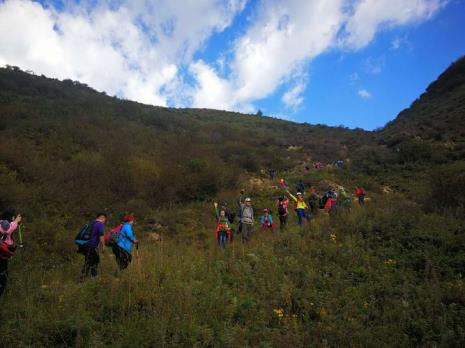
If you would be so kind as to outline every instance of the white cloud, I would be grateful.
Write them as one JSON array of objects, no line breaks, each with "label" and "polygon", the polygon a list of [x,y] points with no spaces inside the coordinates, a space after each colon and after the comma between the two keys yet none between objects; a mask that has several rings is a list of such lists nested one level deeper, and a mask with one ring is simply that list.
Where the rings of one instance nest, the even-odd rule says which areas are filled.
[{"label": "white cloud", "polygon": [[7,0],[0,3],[0,64],[16,65],[51,77],[76,79],[102,91],[143,102],[164,105],[207,107],[246,111],[254,110],[253,103],[271,95],[285,82],[293,87],[282,96],[282,103],[294,109],[303,103],[302,95],[307,78],[305,68],[317,56],[332,49],[360,49],[369,44],[380,30],[427,20],[444,5],[444,0],[287,0],[261,0],[254,9],[255,13],[226,50],[210,61],[194,60],[194,55],[202,50],[212,34],[225,30],[246,5],[247,0],[126,0],[98,2],[87,0],[76,3],[65,1],[65,10],[56,10],[51,2],[46,8],[37,2],[22,0]]},{"label": "white cloud", "polygon": [[377,75],[381,73],[385,65],[385,60],[386,62],[385,56],[382,56],[377,58],[371,57],[366,58],[362,63],[363,70],[367,73],[373,75]]},{"label": "white cloud", "polygon": [[[238,38],[233,47],[233,54],[230,60],[231,73],[227,78],[227,82],[231,87],[222,89],[231,94],[218,98],[218,107],[222,105],[222,99],[230,100],[235,105],[248,105],[255,100],[264,98],[272,94],[278,86],[297,75],[298,80],[302,65],[328,49],[335,41],[338,30],[343,19],[342,6],[342,0],[331,1],[317,0],[312,2],[300,0],[291,0],[284,3],[279,1],[268,1],[261,3],[251,25],[242,37]],[[198,77],[194,74],[197,81],[197,88],[194,92],[194,99],[200,100],[195,94],[199,93],[204,95],[206,87]],[[294,93],[294,100],[291,100],[292,93],[287,95],[285,100],[299,104],[304,100],[298,98],[300,93]],[[298,86],[297,91],[304,88]]]},{"label": "white cloud", "polygon": [[304,99],[302,95],[305,89],[305,83],[303,82],[298,82],[282,96],[282,100],[287,107],[290,108],[294,109],[294,110],[301,106],[302,102],[303,104]]},{"label": "white cloud", "polygon": [[364,89],[360,89],[358,90],[358,94],[361,98],[366,99],[368,99],[372,97],[372,95],[368,90]]},{"label": "white cloud", "polygon": [[391,41],[391,50],[398,50],[401,46],[402,42],[401,38],[397,37],[395,38]]},{"label": "white cloud", "polygon": [[365,0],[355,2],[351,10],[353,12],[349,17],[345,29],[346,35],[342,44],[354,49],[359,49],[364,47],[372,41],[377,31],[388,28],[405,25],[426,20],[432,17],[441,7],[445,5],[446,1],[442,0]]},{"label": "white cloud", "polygon": [[166,1],[159,0],[155,1],[133,0],[120,1],[117,5],[104,1],[93,7],[91,2],[83,2],[78,5],[70,5],[62,12],[57,11],[52,6],[44,7],[39,3],[22,0],[8,0],[0,4],[0,61],[52,77],[77,79],[97,89],[147,103],[166,105],[171,96],[166,91],[176,94],[172,86],[181,86],[179,78],[179,68],[183,63],[190,61],[193,53],[199,50],[212,33],[223,30],[230,25],[233,18],[245,5],[245,0],[231,0],[224,2],[216,0]]}]

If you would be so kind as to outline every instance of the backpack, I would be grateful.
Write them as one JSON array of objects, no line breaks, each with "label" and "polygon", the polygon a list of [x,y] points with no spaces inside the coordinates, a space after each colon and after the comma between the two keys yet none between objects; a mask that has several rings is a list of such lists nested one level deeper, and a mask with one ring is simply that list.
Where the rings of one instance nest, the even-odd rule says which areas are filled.
[{"label": "backpack", "polygon": [[279,203],[278,209],[278,213],[281,217],[282,216],[286,215],[286,209],[283,203],[281,203],[283,202]]},{"label": "backpack", "polygon": [[2,259],[6,260],[12,257],[17,247],[15,243],[13,241],[13,245],[9,245],[4,242],[4,237],[5,239],[3,232],[7,231],[10,227],[10,223],[6,220],[2,220],[1,222],[0,220],[0,259]]},{"label": "backpack", "polygon": [[325,206],[328,199],[328,194],[326,193],[320,200],[319,204],[320,208],[320,209],[324,209]]},{"label": "backpack", "polygon": [[82,226],[75,238],[75,244],[79,246],[81,245],[81,246],[85,244],[91,239],[92,235],[93,227],[94,223],[92,222]]},{"label": "backpack", "polygon": [[104,242],[105,246],[111,247],[117,244],[119,240],[120,236],[120,232],[123,226],[123,224],[120,224],[111,230],[105,233],[104,238]]}]

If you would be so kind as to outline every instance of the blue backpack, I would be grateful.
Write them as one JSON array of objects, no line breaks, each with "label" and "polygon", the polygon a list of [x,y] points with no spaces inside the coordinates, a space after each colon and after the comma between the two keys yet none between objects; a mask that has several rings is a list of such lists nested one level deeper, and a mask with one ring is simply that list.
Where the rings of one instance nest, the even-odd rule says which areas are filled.
[{"label": "blue backpack", "polygon": [[93,227],[94,223],[92,222],[82,226],[75,238],[75,244],[79,246],[85,244],[91,239],[92,235]]}]

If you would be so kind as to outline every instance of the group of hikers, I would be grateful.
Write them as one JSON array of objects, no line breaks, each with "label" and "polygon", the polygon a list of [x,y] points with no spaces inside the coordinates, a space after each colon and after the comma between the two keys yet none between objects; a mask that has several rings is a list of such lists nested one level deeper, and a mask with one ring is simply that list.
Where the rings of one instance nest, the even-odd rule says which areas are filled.
[{"label": "group of hikers", "polygon": [[84,255],[84,264],[82,270],[82,277],[88,276],[95,277],[98,273],[98,266],[100,261],[99,254],[99,249],[103,254],[105,251],[105,247],[110,247],[114,253],[117,265],[119,271],[126,269],[132,260],[132,256],[131,252],[134,245],[138,248],[138,241],[135,237],[133,229],[135,218],[132,214],[125,215],[122,220],[121,224],[112,229],[105,232],[105,225],[107,221],[107,216],[103,213],[98,213],[94,220],[82,227],[75,239],[75,243],[78,247],[77,252]]},{"label": "group of hikers", "polygon": [[[132,261],[132,248],[136,247],[136,260],[138,256],[138,241],[134,235],[133,226],[135,218],[132,214],[125,215],[119,225],[105,232],[105,226],[108,220],[107,215],[99,212],[92,221],[82,226],[75,238],[78,253],[84,255],[84,264],[82,268],[82,277],[97,277],[100,260],[99,252],[105,253],[105,247],[111,248],[115,257],[118,271],[124,271]],[[280,195],[276,202],[276,207],[279,218],[279,230],[285,230],[288,223],[290,200],[294,202],[294,209],[296,213],[299,227],[309,222],[318,214],[319,209],[324,209],[332,216],[336,215],[338,207],[349,209],[353,198],[341,187],[338,192],[332,187],[323,195],[319,195],[313,186],[307,191],[309,195],[305,196],[306,189],[302,179],[297,183],[295,195],[290,192],[287,183],[282,178],[278,183],[284,190],[284,194]],[[8,277],[8,262],[17,249],[17,245],[11,236],[18,230],[21,242],[21,227],[22,217],[11,209],[2,214],[0,221],[0,298],[6,288]],[[225,248],[229,241],[233,239],[235,234],[234,225],[236,215],[225,202],[221,206],[214,202],[216,221],[215,238],[221,248]],[[238,201],[239,209],[239,222],[237,233],[241,235],[242,243],[250,242],[253,233],[255,224],[254,211],[251,198],[245,196],[245,191],[241,190]],[[273,218],[271,209],[265,208],[260,216],[259,222],[262,230],[274,231],[276,227]],[[360,205],[364,205],[365,193],[361,187],[357,186],[354,193]]]},{"label": "group of hikers", "polygon": [[[278,197],[276,204],[277,211],[279,218],[279,229],[282,230],[286,229],[288,222],[290,200],[294,201],[294,210],[296,213],[299,227],[310,222],[318,213],[320,209],[324,209],[332,217],[336,216],[338,208],[349,211],[352,204],[352,197],[341,187],[337,192],[334,187],[330,187],[326,193],[320,196],[313,185],[308,191],[308,197],[305,197],[305,185],[302,180],[299,180],[296,186],[297,193],[294,195],[289,191],[287,183],[283,178],[277,183],[284,189],[285,193]],[[229,209],[227,202],[219,206],[217,202],[214,202],[216,220],[215,237],[220,248],[225,248],[228,242],[234,238],[235,231],[233,226],[236,214]],[[245,191],[241,190],[238,201],[239,209],[239,222],[237,233],[241,235],[242,242],[245,243],[249,241],[254,230],[254,211],[252,205],[252,201],[250,197],[245,197]],[[260,225],[262,230],[269,230],[274,231],[276,227],[273,221],[272,211],[266,207],[260,217]],[[353,194],[357,199],[360,205],[364,205],[365,201],[365,191],[358,185]]]}]

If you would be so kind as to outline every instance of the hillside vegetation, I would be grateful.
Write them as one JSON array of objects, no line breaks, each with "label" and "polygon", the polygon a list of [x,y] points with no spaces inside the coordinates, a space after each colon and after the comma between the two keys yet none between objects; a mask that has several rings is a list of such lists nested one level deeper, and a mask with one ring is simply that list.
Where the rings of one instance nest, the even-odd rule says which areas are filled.
[{"label": "hillside vegetation", "polygon": [[[200,109],[173,109],[149,106],[107,96],[77,82],[55,80],[26,73],[14,67],[0,69],[0,208],[14,207],[24,215],[23,233],[24,245],[11,260],[9,290],[0,300],[0,347],[104,347],[222,347],[465,346],[465,253],[465,191],[464,132],[465,60],[454,63],[411,107],[377,133],[296,123],[266,117]],[[363,208],[356,205],[331,219],[323,209],[310,224],[299,229],[292,211],[288,231],[271,233],[257,230],[250,244],[243,245],[237,237],[223,252],[214,242],[213,200],[226,201],[235,210],[238,191],[243,187],[253,200],[257,216],[264,207],[275,209],[275,198],[284,192],[265,173],[271,167],[288,180],[292,189],[299,179],[323,192],[333,185],[345,186],[349,193],[359,183],[367,190],[369,199]],[[140,263],[135,261],[119,276],[111,249],[102,256],[99,278],[79,282],[82,257],[75,252],[73,240],[78,228],[98,211],[107,212],[112,228],[126,211],[136,213],[135,233],[141,240]],[[345,160],[344,168],[327,167],[320,170],[309,168],[314,160],[329,163],[339,159]]]}]

